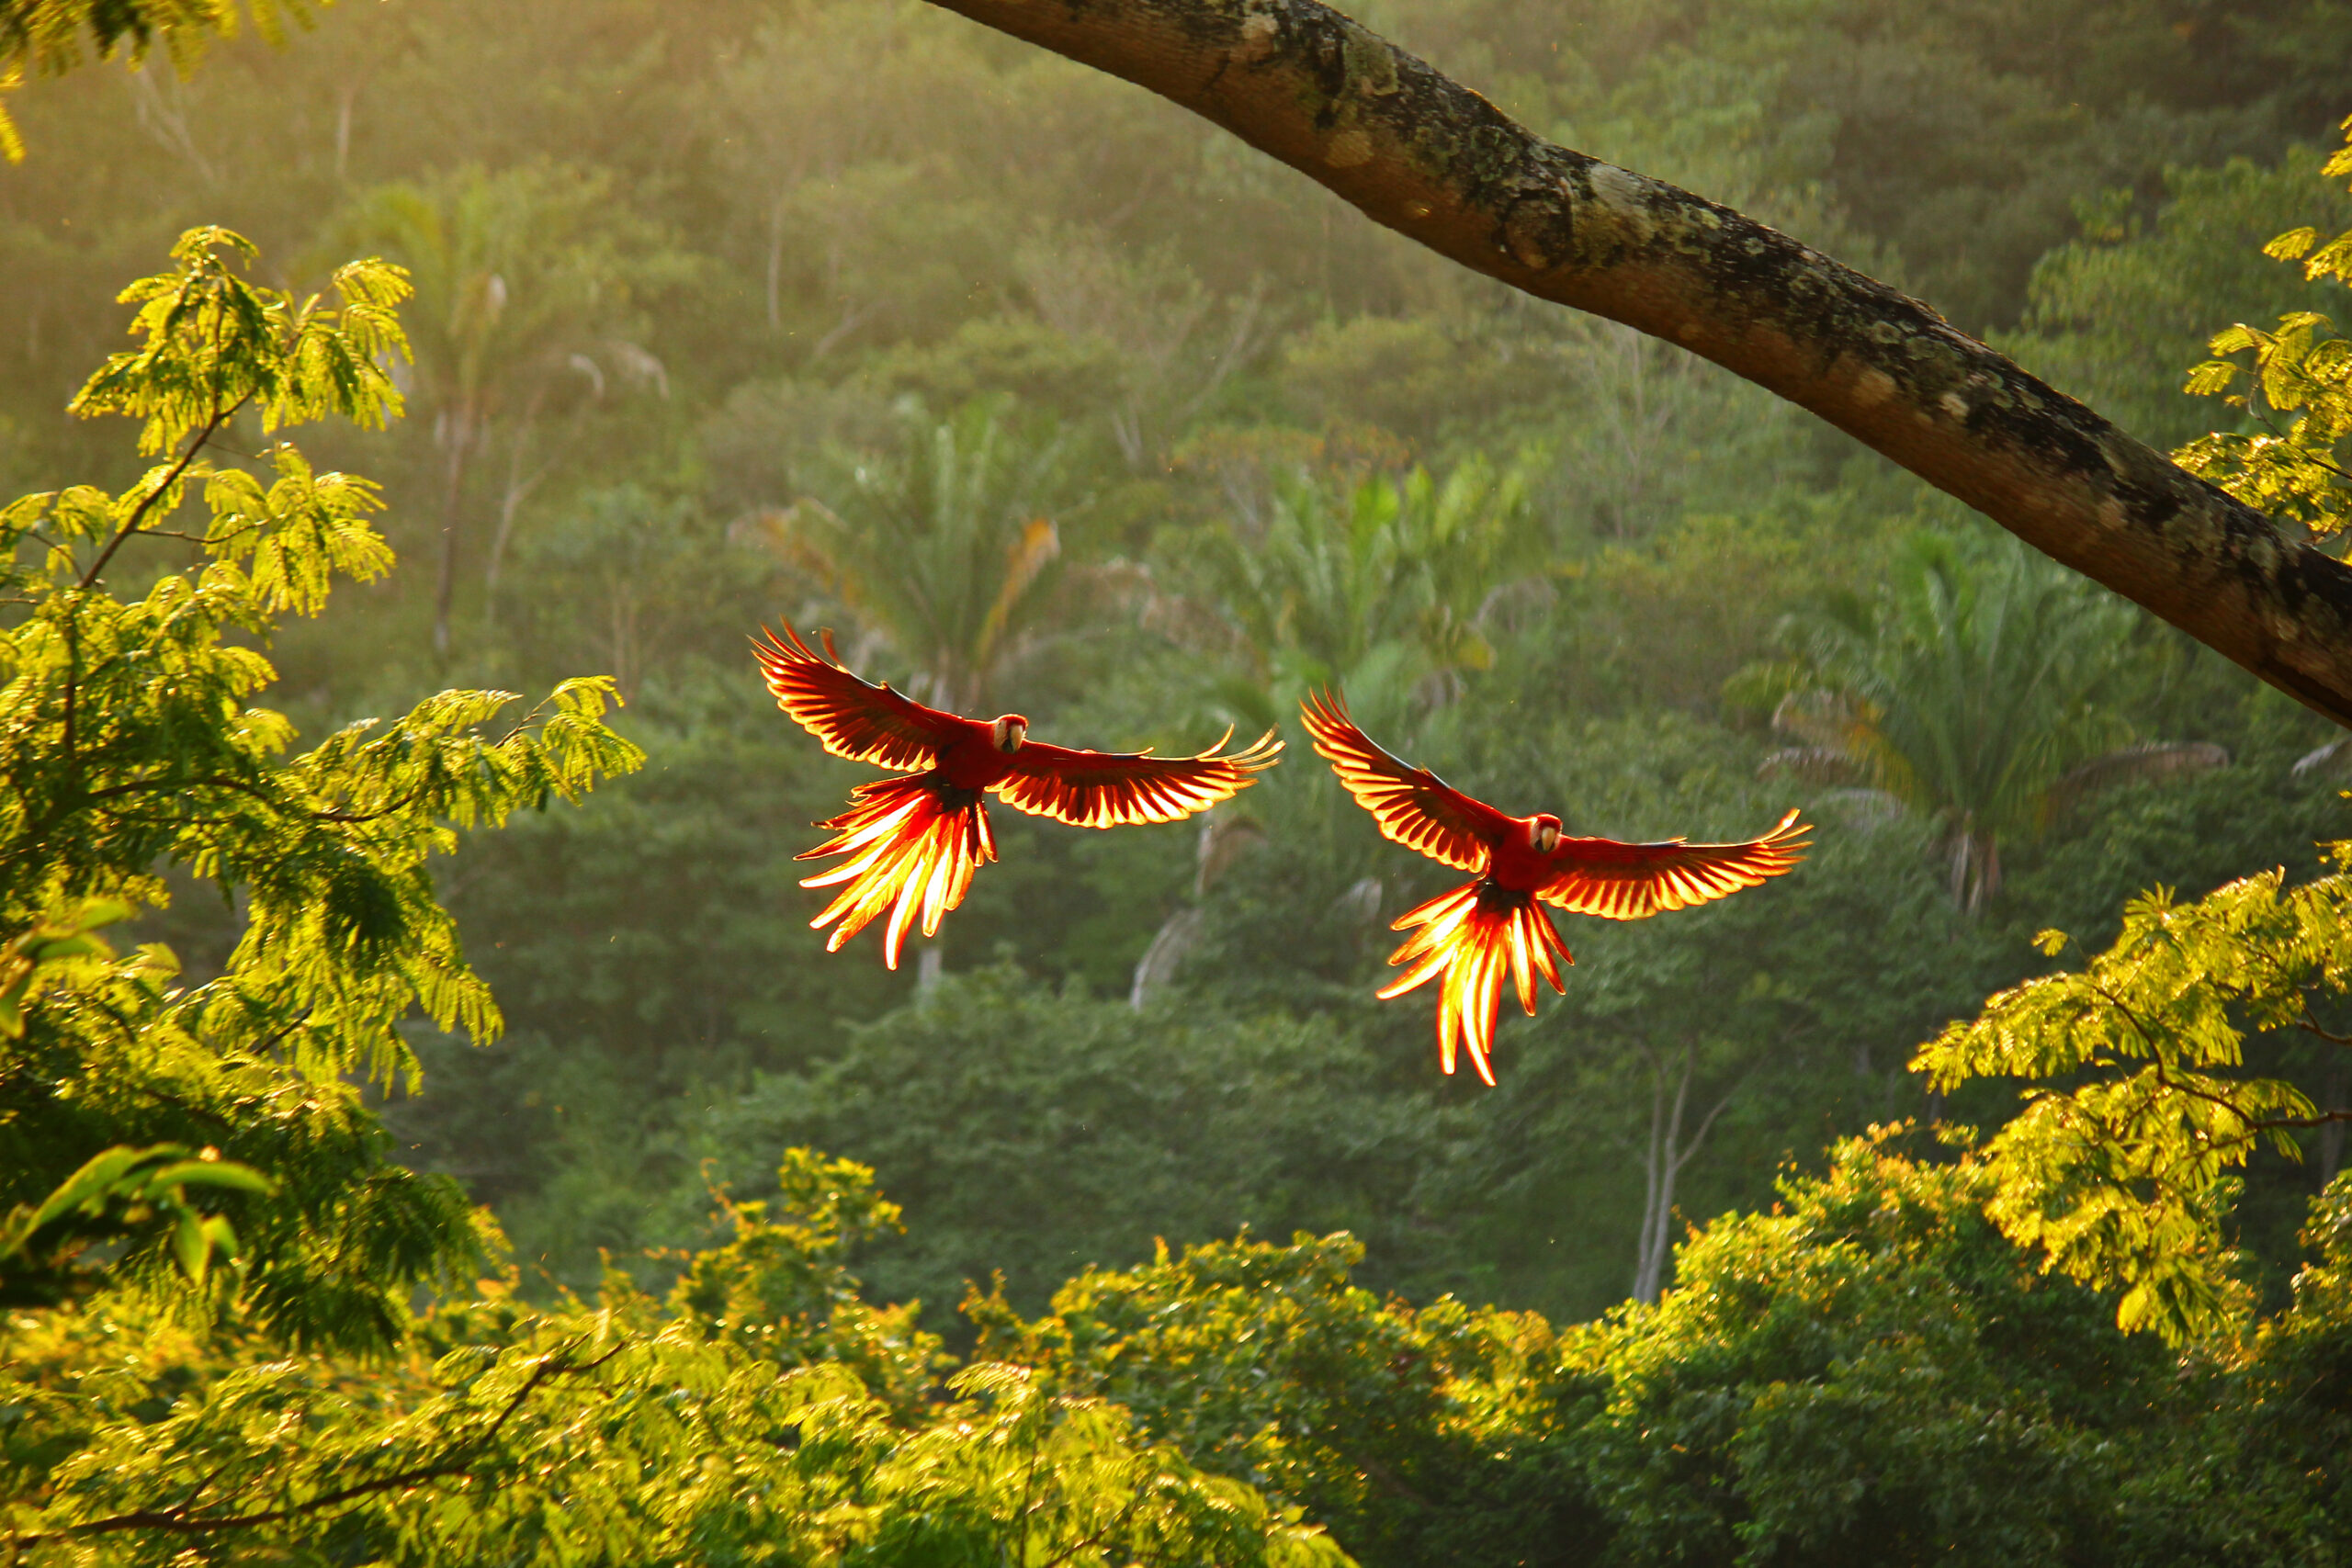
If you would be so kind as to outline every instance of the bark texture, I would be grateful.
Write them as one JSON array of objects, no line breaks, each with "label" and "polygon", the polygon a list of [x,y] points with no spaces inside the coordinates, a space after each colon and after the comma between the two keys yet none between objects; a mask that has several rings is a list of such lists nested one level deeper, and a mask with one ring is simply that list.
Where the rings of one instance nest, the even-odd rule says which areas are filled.
[{"label": "bark texture", "polygon": [[1535,137],[1477,95],[1317,0],[932,0],[935,5],[1157,92],[1319,182],[1378,221],[1464,265],[1542,298],[1618,321],[1701,355],[1812,412],[1999,523],[2031,545],[2143,606],[2335,722],[2352,727],[2352,571],[2133,439],[1914,300],[1729,208]]}]

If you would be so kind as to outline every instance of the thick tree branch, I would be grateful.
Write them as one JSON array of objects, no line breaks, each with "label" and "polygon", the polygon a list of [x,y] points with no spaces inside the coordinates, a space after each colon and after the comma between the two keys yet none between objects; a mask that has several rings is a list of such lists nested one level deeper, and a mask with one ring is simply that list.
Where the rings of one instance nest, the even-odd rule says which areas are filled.
[{"label": "thick tree branch", "polygon": [[1539,297],[1618,321],[1701,355],[1804,407],[1996,521],[2031,545],[2139,604],[2335,722],[2352,728],[2352,571],[2179,468],[1911,299],[1730,209],[1533,136],[1483,98],[1317,0],[933,0],[936,5],[1163,95],[1324,185],[1378,221],[1467,266]]}]

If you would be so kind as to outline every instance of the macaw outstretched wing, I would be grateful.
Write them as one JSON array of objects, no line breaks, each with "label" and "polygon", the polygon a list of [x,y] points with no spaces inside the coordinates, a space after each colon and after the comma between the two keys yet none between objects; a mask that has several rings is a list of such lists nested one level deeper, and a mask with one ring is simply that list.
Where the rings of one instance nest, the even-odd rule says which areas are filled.
[{"label": "macaw outstretched wing", "polygon": [[1429,770],[1409,766],[1369,739],[1351,720],[1341,697],[1329,693],[1317,694],[1302,705],[1302,716],[1317,751],[1328,760],[1343,785],[1374,819],[1385,837],[1459,870],[1484,873],[1492,850],[1503,843],[1515,819],[1449,785]]},{"label": "macaw outstretched wing", "polygon": [[1159,758],[1147,752],[1119,753],[1069,749],[1039,742],[1023,743],[1011,757],[1012,775],[992,787],[1001,800],[1020,810],[1089,828],[1176,821],[1226,800],[1254,782],[1254,774],[1274,764],[1282,746],[1272,731],[1239,752],[1224,752],[1225,739],[1194,757]]},{"label": "macaw outstretched wing", "polygon": [[977,722],[920,704],[883,683],[869,682],[848,671],[837,661],[829,633],[824,637],[825,655],[818,655],[786,622],[781,637],[771,632],[752,642],[766,683],[784,712],[817,738],[832,755],[905,772],[918,772],[935,766],[944,751]]},{"label": "macaw outstretched wing", "polygon": [[1792,809],[1772,830],[1756,840],[1722,844],[1692,844],[1678,840],[1648,843],[1627,843],[1610,840],[1563,837],[1549,857],[1551,874],[1535,891],[1542,901],[1571,912],[1622,920],[1636,919],[1718,899],[1788,871],[1801,861],[1810,829]]}]

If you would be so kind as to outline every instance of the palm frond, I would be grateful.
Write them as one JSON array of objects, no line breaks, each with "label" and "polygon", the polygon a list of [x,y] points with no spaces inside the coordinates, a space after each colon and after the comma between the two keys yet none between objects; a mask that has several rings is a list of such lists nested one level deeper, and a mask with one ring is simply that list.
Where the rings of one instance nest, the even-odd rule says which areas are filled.
[{"label": "palm frond", "polygon": [[2112,750],[2068,771],[2049,786],[2044,795],[2048,818],[2055,821],[2085,800],[2108,790],[2132,783],[2155,782],[2200,774],[2229,767],[2232,759],[2225,748],[2208,742],[2178,742],[2147,741]]},{"label": "palm frond", "polygon": [[1829,746],[1787,748],[1769,755],[1758,767],[1758,778],[1769,780],[1787,780],[1820,787],[1865,788],[1869,770],[1844,748]]},{"label": "palm frond", "polygon": [[2318,747],[2298,760],[2290,771],[2295,777],[2323,777],[2338,776],[2352,769],[2352,736]]}]

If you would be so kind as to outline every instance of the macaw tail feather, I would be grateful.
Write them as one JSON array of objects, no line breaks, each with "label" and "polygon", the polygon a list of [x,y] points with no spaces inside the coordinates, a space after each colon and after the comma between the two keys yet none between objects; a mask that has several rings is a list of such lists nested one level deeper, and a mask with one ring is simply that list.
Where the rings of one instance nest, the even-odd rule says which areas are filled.
[{"label": "macaw tail feather", "polygon": [[1508,973],[1525,1013],[1535,1013],[1538,976],[1558,992],[1564,991],[1558,964],[1574,961],[1544,910],[1528,893],[1515,893],[1482,880],[1456,888],[1397,918],[1392,929],[1413,931],[1388,962],[1407,971],[1377,993],[1382,999],[1392,998],[1442,975],[1436,1022],[1442,1071],[1453,1074],[1458,1051],[1465,1046],[1476,1072],[1487,1086],[1495,1085],[1490,1058],[1502,984]]},{"label": "macaw tail feather", "polygon": [[890,913],[885,935],[885,964],[895,971],[905,934],[920,914],[923,935],[935,935],[942,915],[960,905],[977,865],[996,859],[991,829],[978,794],[918,776],[874,780],[856,787],[849,810],[815,825],[836,832],[832,840],[796,858],[806,860],[831,855],[849,856],[843,863],[800,883],[808,888],[846,885],[810,925],[817,930],[838,920],[826,947],[835,952],[887,909]]}]

